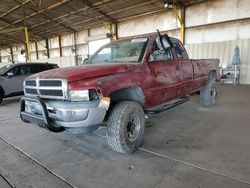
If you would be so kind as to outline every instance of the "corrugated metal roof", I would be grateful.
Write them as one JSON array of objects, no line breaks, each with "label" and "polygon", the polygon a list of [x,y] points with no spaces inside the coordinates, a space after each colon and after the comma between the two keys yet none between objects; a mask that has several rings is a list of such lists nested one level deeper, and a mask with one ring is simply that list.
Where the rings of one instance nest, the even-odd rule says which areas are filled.
[{"label": "corrugated metal roof", "polygon": [[77,32],[77,31],[102,25],[104,21],[112,23],[118,22],[121,20],[128,19],[135,16],[163,11],[165,10],[164,6],[165,2],[177,4],[175,5],[187,6],[194,3],[202,1],[203,0],[10,0],[1,0],[0,7],[0,46],[11,46],[11,45],[24,42],[25,38],[23,30],[25,24],[29,30],[30,40],[40,40],[67,33]]}]

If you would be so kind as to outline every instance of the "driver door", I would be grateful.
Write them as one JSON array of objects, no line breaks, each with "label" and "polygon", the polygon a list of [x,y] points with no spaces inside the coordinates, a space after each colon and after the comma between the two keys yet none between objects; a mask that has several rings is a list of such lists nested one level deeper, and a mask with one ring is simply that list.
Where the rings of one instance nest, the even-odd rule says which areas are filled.
[{"label": "driver door", "polygon": [[149,57],[148,62],[148,66],[150,74],[150,80],[149,89],[147,93],[151,100],[147,100],[152,104],[148,104],[148,106],[155,106],[169,101],[179,96],[181,91],[180,87],[181,83],[181,73],[179,61],[174,60],[174,58],[172,48],[168,48],[167,50],[160,50],[156,42],[154,42],[152,51]]}]

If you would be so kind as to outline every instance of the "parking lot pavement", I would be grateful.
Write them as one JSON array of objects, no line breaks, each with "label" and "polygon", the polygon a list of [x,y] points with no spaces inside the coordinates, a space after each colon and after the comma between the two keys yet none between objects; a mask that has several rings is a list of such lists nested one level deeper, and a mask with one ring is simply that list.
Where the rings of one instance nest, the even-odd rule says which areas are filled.
[{"label": "parking lot pavement", "polygon": [[48,170],[34,160],[30,158],[15,148],[12,147],[7,143],[0,138],[0,165],[2,181],[6,185],[1,186],[1,188],[8,187],[42,187],[65,188],[70,188],[74,186],[72,186],[61,178]]},{"label": "parking lot pavement", "polygon": [[10,186],[7,181],[1,176],[0,177],[0,187],[3,188],[11,188],[11,184]]},{"label": "parking lot pavement", "polygon": [[[235,112],[232,107],[236,110],[240,107],[246,110],[250,103],[246,98],[249,93],[249,87],[242,86],[236,89],[245,94],[237,95],[231,91],[236,88],[230,86],[222,86],[219,90],[221,94],[215,107],[208,109],[201,108],[197,103],[197,97],[193,97],[191,101],[163,113],[152,116],[147,121],[143,145],[141,149],[131,155],[125,155],[114,152],[108,148],[105,138],[105,129],[99,130],[92,134],[83,134],[73,135],[67,132],[56,134],[31,124],[24,124],[18,117],[19,106],[18,99],[5,101],[4,105],[0,107],[0,147],[3,143],[7,150],[12,152],[6,152],[1,148],[1,155],[5,154],[5,160],[14,159],[22,164],[0,161],[0,170],[9,176],[5,178],[18,187],[45,187],[40,184],[39,176],[43,177],[58,178],[61,183],[67,182],[71,185],[77,187],[149,187],[223,187],[227,188],[250,187],[249,180],[249,143],[249,132],[246,126],[249,117],[242,110],[240,117],[234,116]],[[22,165],[31,168],[34,162],[37,167],[30,173],[23,173],[17,166]],[[6,173],[14,168],[16,173]],[[241,123],[234,126],[238,119]],[[38,179],[32,179],[33,175]],[[18,175],[22,173],[22,178]],[[238,130],[236,126],[242,130]]]}]

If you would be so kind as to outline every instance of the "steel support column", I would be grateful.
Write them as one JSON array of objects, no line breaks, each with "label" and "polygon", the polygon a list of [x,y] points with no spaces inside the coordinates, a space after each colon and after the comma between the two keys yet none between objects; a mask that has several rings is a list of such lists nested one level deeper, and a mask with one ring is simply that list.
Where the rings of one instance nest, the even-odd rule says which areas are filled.
[{"label": "steel support column", "polygon": [[25,37],[26,41],[25,39],[26,43],[25,41],[26,47],[26,62],[29,63],[31,58],[30,53],[29,38],[28,30],[27,27],[24,27],[25,35]]},{"label": "steel support column", "polygon": [[36,59],[39,59],[38,49],[38,45],[36,40],[35,42],[35,46],[36,54]]},{"label": "steel support column", "polygon": [[173,10],[180,24],[180,35],[181,41],[184,45],[185,43],[185,7],[182,7],[180,11],[180,16],[179,13],[175,5],[173,5]]},{"label": "steel support column", "polygon": [[113,23],[114,27],[114,34],[115,36],[113,38],[114,40],[118,40],[118,25],[117,27],[118,24],[117,23]]},{"label": "steel support column", "polygon": [[62,47],[61,40],[61,36],[60,34],[58,39],[59,41],[59,52],[61,58],[62,56]]},{"label": "steel support column", "polygon": [[74,45],[75,53],[74,51],[75,55],[75,65],[78,65],[77,50],[77,39],[75,31],[73,37],[74,35]]},{"label": "steel support column", "polygon": [[14,60],[13,49],[14,48],[10,47],[10,51],[12,64],[14,64]]},{"label": "steel support column", "polygon": [[46,47],[47,53],[47,57],[50,58],[49,44],[48,39],[46,39]]},{"label": "steel support column", "polygon": [[185,7],[182,7],[181,10],[181,17],[180,15],[181,19],[182,22],[181,23],[181,32],[180,30],[181,34],[181,39],[183,44],[185,44]]}]

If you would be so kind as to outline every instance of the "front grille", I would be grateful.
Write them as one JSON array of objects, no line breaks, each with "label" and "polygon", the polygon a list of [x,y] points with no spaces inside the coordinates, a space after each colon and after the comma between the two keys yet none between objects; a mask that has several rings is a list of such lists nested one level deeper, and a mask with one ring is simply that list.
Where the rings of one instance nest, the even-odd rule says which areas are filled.
[{"label": "front grille", "polygon": [[25,95],[27,95],[40,96],[41,98],[56,99],[65,99],[68,97],[66,96],[67,90],[67,82],[63,80],[57,79],[41,79],[37,78],[36,80],[26,80],[24,83],[24,89]]},{"label": "front grille", "polygon": [[36,81],[34,80],[27,80],[26,82],[25,80],[25,85],[28,86],[36,86]]},{"label": "front grille", "polygon": [[45,96],[57,96],[62,97],[63,95],[63,94],[62,90],[48,90],[40,89],[39,91],[40,95]]},{"label": "front grille", "polygon": [[40,80],[39,82],[41,87],[44,86],[53,86],[51,87],[55,86],[54,87],[62,86],[62,81],[58,80]]},{"label": "front grille", "polygon": [[37,93],[37,89],[32,89],[26,88],[25,90],[25,94],[26,93],[34,95],[35,95],[39,94]]}]

